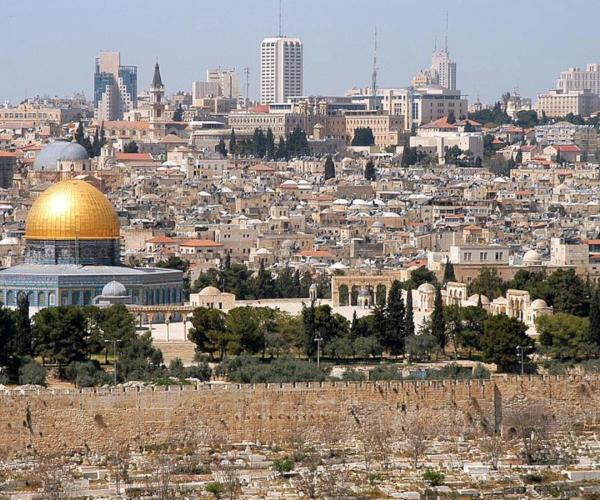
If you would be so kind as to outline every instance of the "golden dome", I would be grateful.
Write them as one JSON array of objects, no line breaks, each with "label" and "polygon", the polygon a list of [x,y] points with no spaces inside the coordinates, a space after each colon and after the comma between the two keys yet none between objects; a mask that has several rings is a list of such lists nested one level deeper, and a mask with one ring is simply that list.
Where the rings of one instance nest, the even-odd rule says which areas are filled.
[{"label": "golden dome", "polygon": [[110,203],[103,193],[87,182],[80,180],[70,179],[55,184],[42,193],[33,204],[27,218],[25,236],[28,240],[95,240],[118,239],[120,235],[120,229],[118,219]]}]

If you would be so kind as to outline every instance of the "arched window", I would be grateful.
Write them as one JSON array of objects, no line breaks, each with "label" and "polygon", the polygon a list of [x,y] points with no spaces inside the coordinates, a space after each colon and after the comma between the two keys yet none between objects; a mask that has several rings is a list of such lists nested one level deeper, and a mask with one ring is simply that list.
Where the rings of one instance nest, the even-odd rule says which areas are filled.
[{"label": "arched window", "polygon": [[16,295],[14,291],[8,291],[7,294],[6,299],[6,303],[8,306],[12,306],[16,305]]},{"label": "arched window", "polygon": [[39,293],[38,291],[37,302],[38,307],[44,307],[47,305],[46,298],[46,293],[42,291],[40,291]]}]

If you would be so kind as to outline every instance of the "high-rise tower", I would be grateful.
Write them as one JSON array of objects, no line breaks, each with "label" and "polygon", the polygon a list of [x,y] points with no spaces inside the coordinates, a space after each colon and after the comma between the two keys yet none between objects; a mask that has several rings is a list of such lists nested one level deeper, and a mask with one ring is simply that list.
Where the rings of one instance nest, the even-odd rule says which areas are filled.
[{"label": "high-rise tower", "polygon": [[260,101],[264,104],[286,102],[289,97],[301,96],[303,92],[303,45],[300,39],[279,36],[264,39],[261,44],[260,94]]},{"label": "high-rise tower", "polygon": [[137,95],[137,66],[120,66],[120,52],[101,52],[96,61],[94,77],[94,95],[95,117],[99,120],[114,120],[121,119],[124,113],[136,107]]}]

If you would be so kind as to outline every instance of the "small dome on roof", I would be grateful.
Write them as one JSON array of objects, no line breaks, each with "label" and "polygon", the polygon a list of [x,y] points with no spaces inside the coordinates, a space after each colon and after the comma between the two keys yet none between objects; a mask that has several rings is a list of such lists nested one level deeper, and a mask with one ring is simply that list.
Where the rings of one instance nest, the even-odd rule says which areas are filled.
[{"label": "small dome on roof", "polygon": [[548,308],[548,306],[546,302],[542,299],[540,299],[538,298],[531,303],[531,309],[536,310]]},{"label": "small dome on roof", "polygon": [[535,250],[529,250],[524,254],[523,259],[523,263],[529,263],[529,264],[542,262],[541,261],[541,257],[537,251]]},{"label": "small dome on roof", "polygon": [[481,296],[481,301],[482,305],[486,305],[490,304],[490,302],[486,295],[482,295],[474,294],[469,297],[468,301],[474,303],[478,303]]},{"label": "small dome on roof", "polygon": [[113,280],[108,283],[103,287],[102,292],[102,296],[107,297],[125,297],[128,295],[125,287],[122,283]]},{"label": "small dome on roof", "polygon": [[431,292],[435,292],[435,287],[430,283],[427,282],[422,284],[416,289],[420,292],[425,292],[423,293]]},{"label": "small dome on roof", "polygon": [[256,252],[257,255],[271,255],[271,253],[268,249],[264,248],[259,248]]},{"label": "small dome on roof", "polygon": [[211,286],[209,286],[204,288],[199,292],[200,297],[201,296],[209,296],[220,295],[221,291],[215,287]]}]

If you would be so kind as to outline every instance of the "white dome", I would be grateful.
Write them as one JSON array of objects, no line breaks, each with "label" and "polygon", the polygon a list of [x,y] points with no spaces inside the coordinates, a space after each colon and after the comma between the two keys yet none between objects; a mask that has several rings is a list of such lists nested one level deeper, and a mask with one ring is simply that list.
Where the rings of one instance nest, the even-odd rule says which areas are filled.
[{"label": "white dome", "polygon": [[529,250],[524,254],[523,258],[523,262],[526,263],[537,263],[541,261],[541,257],[537,251],[533,250]]},{"label": "white dome", "polygon": [[431,283],[425,282],[427,283],[423,283],[416,289],[420,292],[425,292],[423,293],[431,292],[435,292],[435,288]]},{"label": "white dome", "polygon": [[13,237],[10,237],[0,240],[0,245],[17,245],[19,244],[19,240],[17,238]]},{"label": "white dome", "polygon": [[204,288],[199,292],[200,297],[201,296],[209,296],[220,295],[221,291],[215,287],[211,286],[209,286]]},{"label": "white dome", "polygon": [[298,185],[295,181],[291,180],[287,180],[281,184],[283,185],[281,186],[296,186]]},{"label": "white dome", "polygon": [[474,294],[469,297],[468,301],[477,304],[479,301],[481,296],[481,301],[482,305],[486,305],[490,304],[490,302],[486,295],[482,295]]},{"label": "white dome", "polygon": [[340,198],[341,199],[337,199],[332,203],[335,205],[347,205],[349,203],[348,200]]},{"label": "white dome", "polygon": [[102,290],[102,296],[107,297],[125,297],[128,295],[126,289],[124,285],[117,281],[111,281],[104,286]]},{"label": "white dome", "polygon": [[531,303],[531,309],[536,310],[548,308],[548,306],[546,302],[542,299],[540,299],[538,298]]},{"label": "white dome", "polygon": [[271,253],[268,249],[264,248],[260,248],[256,251],[256,255],[271,255]]}]

